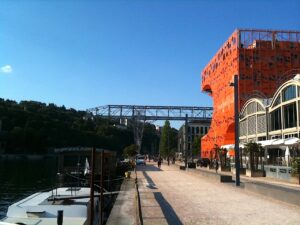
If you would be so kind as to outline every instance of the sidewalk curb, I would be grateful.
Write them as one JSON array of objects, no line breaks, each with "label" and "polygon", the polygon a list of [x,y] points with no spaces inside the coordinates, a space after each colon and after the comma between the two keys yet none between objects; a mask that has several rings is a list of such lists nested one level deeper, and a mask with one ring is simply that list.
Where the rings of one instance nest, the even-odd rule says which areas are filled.
[{"label": "sidewalk curb", "polygon": [[[268,181],[259,181],[251,180],[251,178],[245,178],[241,177],[241,184],[240,189],[265,196],[266,197],[283,202],[290,204],[295,205],[300,207],[300,188],[298,191],[295,187],[284,186],[284,184],[280,185],[272,183],[268,183]],[[198,174],[214,182],[221,183],[219,178],[223,175],[231,175],[234,180],[235,178],[234,174],[221,172],[220,173],[216,173],[213,171],[202,169],[189,169],[184,172],[189,172],[193,173]],[[177,163],[176,165],[174,165],[178,167],[179,170],[179,166]]]}]

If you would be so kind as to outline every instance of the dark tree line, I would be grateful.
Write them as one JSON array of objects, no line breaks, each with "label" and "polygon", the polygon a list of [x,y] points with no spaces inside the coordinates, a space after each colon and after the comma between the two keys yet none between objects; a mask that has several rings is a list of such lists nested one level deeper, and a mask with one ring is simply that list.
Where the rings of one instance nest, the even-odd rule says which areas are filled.
[{"label": "dark tree line", "polygon": [[[63,106],[57,106],[54,104],[49,104],[33,101],[23,101],[19,102],[8,100],[0,99],[0,117],[1,125],[0,136],[1,150],[8,154],[25,153],[31,153],[44,154],[55,148],[63,147],[84,146],[93,146],[117,151],[121,155],[124,148],[134,143],[132,128],[122,129],[117,127],[118,121],[111,120],[100,118],[93,118],[88,116],[85,111],[78,111],[72,108],[67,109]],[[150,148],[152,144],[148,139],[144,145],[144,149]],[[146,138],[153,135],[148,133],[146,128],[144,137]],[[146,125],[151,127],[152,125]]]}]

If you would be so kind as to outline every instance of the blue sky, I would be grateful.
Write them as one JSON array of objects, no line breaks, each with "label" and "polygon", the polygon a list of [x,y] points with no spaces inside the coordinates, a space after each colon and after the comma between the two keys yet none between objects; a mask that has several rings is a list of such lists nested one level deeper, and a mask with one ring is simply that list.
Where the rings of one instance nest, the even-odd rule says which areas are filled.
[{"label": "blue sky", "polygon": [[0,0],[0,98],[18,100],[34,100],[83,110],[96,106],[112,104],[169,105],[182,105],[211,106],[212,102],[209,96],[201,92],[200,87],[202,70],[223,43],[236,28],[249,28],[295,30],[300,30],[300,1],[192,1],[185,0],[119,1],[62,1],[29,1]]}]

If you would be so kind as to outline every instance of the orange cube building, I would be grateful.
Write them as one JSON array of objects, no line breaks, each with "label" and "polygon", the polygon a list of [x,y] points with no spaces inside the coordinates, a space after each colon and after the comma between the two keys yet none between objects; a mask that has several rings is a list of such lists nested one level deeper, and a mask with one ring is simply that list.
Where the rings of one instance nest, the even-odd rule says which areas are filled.
[{"label": "orange cube building", "polygon": [[202,139],[201,144],[201,154],[202,158],[211,158],[213,154],[212,151],[215,145],[221,146],[234,143],[234,89],[229,85],[233,80],[234,75],[238,74],[239,80],[238,84],[239,90],[239,110],[242,108],[244,103],[249,99],[254,97],[263,98],[271,98],[280,85],[291,77],[295,72],[294,70],[300,69],[300,31],[261,30],[238,29],[232,34],[202,71],[202,90],[208,93],[213,99],[213,104],[214,110],[212,118],[210,130]]}]

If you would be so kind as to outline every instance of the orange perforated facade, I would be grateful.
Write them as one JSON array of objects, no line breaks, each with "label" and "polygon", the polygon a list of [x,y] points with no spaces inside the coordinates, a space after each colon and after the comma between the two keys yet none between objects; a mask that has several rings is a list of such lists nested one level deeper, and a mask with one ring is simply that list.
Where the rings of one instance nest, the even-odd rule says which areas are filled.
[{"label": "orange perforated facade", "polygon": [[234,143],[234,90],[229,84],[233,81],[233,77],[236,73],[239,78],[239,110],[247,100],[254,97],[270,98],[282,83],[291,78],[294,69],[300,69],[300,32],[296,31],[255,30],[250,30],[244,29],[242,30],[237,30],[233,33],[207,65],[202,72],[202,90],[208,93],[213,99],[213,104],[214,110],[210,129],[207,135],[202,138],[201,145],[202,150],[201,154],[203,158],[208,158],[212,157],[212,150],[215,145],[221,146]]}]

